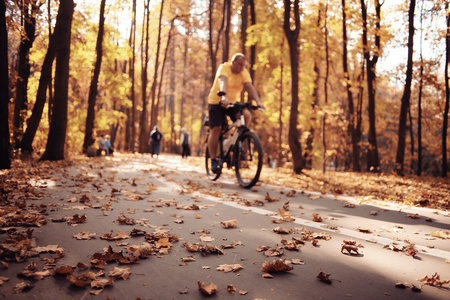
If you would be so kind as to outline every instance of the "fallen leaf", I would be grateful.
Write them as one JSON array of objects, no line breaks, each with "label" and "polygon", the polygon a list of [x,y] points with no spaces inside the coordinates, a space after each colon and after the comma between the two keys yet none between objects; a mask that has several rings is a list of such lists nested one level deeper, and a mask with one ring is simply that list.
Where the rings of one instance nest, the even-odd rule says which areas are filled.
[{"label": "fallen leaf", "polygon": [[294,231],[294,230],[286,228],[279,226],[274,228],[273,227],[272,231],[280,234],[289,234]]},{"label": "fallen leaf", "polygon": [[75,238],[79,240],[87,240],[94,239],[96,235],[96,233],[89,233],[89,231],[83,231],[73,236]]},{"label": "fallen leaf", "polygon": [[322,222],[322,218],[318,215],[320,214],[314,213],[312,215],[314,223],[315,222]]},{"label": "fallen leaf", "polygon": [[237,227],[236,223],[239,222],[235,219],[231,220],[221,222],[222,226],[227,229],[231,228],[235,228]]},{"label": "fallen leaf", "polygon": [[288,265],[287,265],[284,259],[276,258],[271,264],[269,261],[265,260],[261,268],[261,271],[264,272],[276,272],[289,271],[293,269],[294,268]]},{"label": "fallen leaf", "polygon": [[200,292],[207,295],[212,295],[216,293],[217,293],[218,290],[216,285],[213,283],[207,285],[198,281],[198,287]]},{"label": "fallen leaf", "polygon": [[7,281],[9,281],[9,278],[8,277],[0,276],[0,287],[2,285]]},{"label": "fallen leaf", "polygon": [[34,286],[29,283],[25,282],[21,282],[17,284],[16,284],[13,290],[14,295],[15,294],[30,290],[30,289],[34,288],[32,287]]},{"label": "fallen leaf", "polygon": [[131,275],[130,268],[123,268],[115,267],[107,274],[111,277],[116,278],[121,278],[125,280],[127,280],[130,276]]},{"label": "fallen leaf", "polygon": [[435,232],[433,232],[430,234],[431,236],[443,239],[450,239],[450,232],[441,230]]},{"label": "fallen leaf", "polygon": [[266,201],[271,202],[276,202],[281,200],[280,198],[272,197],[270,195],[268,191],[265,198]]},{"label": "fallen leaf", "polygon": [[330,278],[329,280],[329,276],[332,274],[327,274],[322,272],[321,270],[320,272],[316,277],[322,281],[328,284],[331,284],[332,282]]},{"label": "fallen leaf", "polygon": [[96,279],[92,281],[90,285],[92,286],[90,287],[102,289],[106,286],[112,285],[114,283],[113,279]]},{"label": "fallen leaf", "polygon": [[242,265],[238,264],[222,264],[217,267],[216,270],[223,271],[226,273],[231,272],[235,272],[241,269],[243,269]]},{"label": "fallen leaf", "polygon": [[440,279],[440,275],[437,274],[437,271],[435,274],[430,277],[426,276],[419,280],[422,282],[431,286],[443,287],[441,286],[450,283],[450,280],[442,280]]},{"label": "fallen leaf", "polygon": [[231,293],[233,293],[237,291],[237,289],[233,286],[235,285],[229,284],[227,287],[227,291]]}]

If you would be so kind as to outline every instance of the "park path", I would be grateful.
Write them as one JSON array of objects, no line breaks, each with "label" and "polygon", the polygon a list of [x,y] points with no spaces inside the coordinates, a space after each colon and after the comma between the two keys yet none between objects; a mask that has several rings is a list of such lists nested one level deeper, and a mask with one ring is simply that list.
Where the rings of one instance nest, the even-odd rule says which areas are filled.
[{"label": "park path", "polygon": [[[21,262],[7,261],[0,276],[8,279],[0,287],[0,293],[6,299],[196,299],[206,297],[204,293],[213,293],[215,298],[226,299],[236,297],[247,299],[378,299],[449,299],[448,283],[441,288],[436,286],[450,279],[449,212],[415,207],[401,207],[392,203],[358,200],[351,197],[329,195],[292,189],[264,182],[249,190],[239,188],[232,172],[227,172],[216,182],[209,181],[204,174],[202,158],[183,160],[179,156],[164,154],[156,160],[147,155],[118,153],[111,157],[92,158],[69,166],[46,165],[45,172],[25,171],[29,183],[34,187],[34,193],[16,192],[17,203],[26,198],[28,214],[39,211],[48,223],[35,227],[29,240],[18,233],[28,228],[9,227],[1,229],[0,242],[12,252],[22,240],[29,241],[32,254],[14,253]],[[13,292],[20,283],[26,291]],[[420,280],[429,276],[428,284]],[[7,233],[15,237],[7,241]],[[396,287],[401,282],[405,287]]]}]

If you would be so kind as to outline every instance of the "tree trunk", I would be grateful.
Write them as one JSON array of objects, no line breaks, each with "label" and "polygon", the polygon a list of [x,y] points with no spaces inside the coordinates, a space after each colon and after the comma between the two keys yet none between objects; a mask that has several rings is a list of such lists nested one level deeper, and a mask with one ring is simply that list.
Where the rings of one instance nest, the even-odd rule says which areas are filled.
[{"label": "tree trunk", "polygon": [[187,61],[189,45],[189,37],[191,33],[191,25],[188,19],[186,22],[186,29],[187,35],[186,33],[185,41],[183,57],[183,68],[182,87],[180,105],[180,128],[185,127],[184,110],[184,105],[186,101],[186,81]]},{"label": "tree trunk", "polygon": [[326,171],[326,161],[327,157],[326,154],[327,150],[326,135],[326,121],[328,105],[328,89],[329,67],[329,58],[328,35],[327,21],[328,9],[328,1],[326,0],[325,10],[324,23],[325,50],[325,54],[326,70],[324,84],[324,102],[325,102],[322,120],[322,142],[323,148],[322,159],[323,157],[322,166],[322,172],[325,173]]},{"label": "tree trunk", "polygon": [[225,33],[223,37],[223,45],[222,43],[223,49],[223,56],[222,61],[226,63],[229,59],[230,44],[231,22],[231,0],[224,0],[224,8],[225,28]]},{"label": "tree trunk", "polygon": [[[255,65],[256,61],[256,44],[255,44],[250,47],[250,65],[249,69],[250,75],[254,83],[255,75],[255,71],[253,67]],[[251,25],[255,25],[256,23],[256,14],[254,0],[249,0],[250,10],[251,21]]]},{"label": "tree trunk", "polygon": [[5,1],[0,1],[0,169],[10,169],[11,165],[10,148],[10,136],[8,120],[9,118],[8,106],[9,102],[9,86],[8,63],[8,36],[6,26],[6,16],[5,18],[6,8]]},{"label": "tree trunk", "polygon": [[359,163],[359,145],[358,145],[355,127],[355,111],[354,106],[353,95],[351,91],[352,86],[348,69],[348,52],[347,48],[348,40],[347,36],[346,15],[346,0],[342,0],[343,26],[343,68],[344,74],[346,81],[346,85],[348,105],[347,119],[348,121],[348,133],[350,137],[351,141],[352,149],[352,168],[354,172],[359,172],[361,171]]},{"label": "tree trunk", "polygon": [[[27,120],[27,127],[24,135],[20,143],[20,147],[22,151],[31,152],[33,151],[32,144],[39,126],[40,120],[41,120],[46,101],[47,89],[51,90],[52,83],[52,78],[53,64],[56,52],[57,42],[55,38],[56,33],[54,33],[49,35],[49,43],[46,55],[42,66],[36,98],[31,117]],[[55,30],[59,28],[60,24],[55,24]],[[50,110],[50,100],[49,102],[49,112]]]},{"label": "tree trunk", "polygon": [[241,53],[244,53],[242,54],[246,55],[246,46],[245,46],[247,38],[248,18],[248,12],[249,0],[242,0],[242,4],[241,23],[241,50],[242,48]]},{"label": "tree trunk", "polygon": [[413,61],[413,50],[414,28],[414,20],[415,0],[411,0],[409,10],[409,25],[408,48],[408,55],[407,64],[406,81],[403,95],[401,101],[401,107],[399,120],[398,141],[398,145],[397,149],[395,170],[397,174],[402,175],[404,174],[404,157],[406,142],[406,136],[407,116],[410,104],[411,89]]},{"label": "tree trunk", "polygon": [[14,147],[19,148],[21,138],[23,134],[23,127],[27,110],[28,100],[27,94],[28,88],[28,82],[30,74],[30,67],[29,54],[35,38],[36,19],[39,9],[37,4],[38,0],[30,0],[26,1],[18,1],[17,3],[20,9],[23,34],[21,39],[19,48],[18,77],[15,90],[16,90],[14,105],[13,130]]},{"label": "tree trunk", "polygon": [[422,172],[422,106],[423,84],[423,73],[424,69],[423,52],[422,44],[423,40],[423,1],[422,3],[420,15],[420,58],[419,82],[418,105],[418,121],[417,119],[418,126],[418,130],[417,134],[418,138],[418,155],[416,175],[420,176]]},{"label": "tree trunk", "polygon": [[448,115],[449,113],[450,97],[449,74],[450,56],[450,18],[449,1],[445,2],[447,28],[446,35],[446,49],[445,72],[444,77],[445,75],[445,88],[446,92],[445,96],[446,96],[445,106],[443,118],[442,141],[442,172],[441,177],[447,177],[448,169],[447,146]]},{"label": "tree trunk", "polygon": [[83,153],[86,153],[88,147],[94,144],[95,140],[93,136],[93,131],[95,118],[96,100],[98,92],[98,83],[100,72],[102,60],[102,52],[103,54],[102,46],[104,31],[104,26],[105,18],[104,14],[105,8],[105,4],[106,0],[102,0],[101,4],[99,22],[99,29],[97,38],[96,49],[96,54],[97,56],[94,71],[93,77],[91,81],[89,92],[88,107],[86,122],[84,143],[83,146]]},{"label": "tree trunk", "polygon": [[45,151],[40,160],[60,160],[64,159],[64,151],[66,134],[67,122],[68,91],[69,75],[70,45],[72,20],[74,8],[74,4],[73,0],[61,0],[56,23],[60,23],[61,27],[54,31],[58,33],[55,38],[58,42],[56,52],[55,83],[55,94],[53,110],[53,115],[49,130],[49,134]]},{"label": "tree trunk", "polygon": [[293,171],[297,174],[301,173],[303,166],[303,162],[301,150],[300,135],[299,129],[297,128],[299,111],[298,112],[299,100],[299,89],[298,85],[299,81],[299,54],[298,39],[300,31],[300,23],[299,0],[294,0],[292,15],[294,17],[295,23],[292,27],[290,22],[291,16],[291,0],[284,0],[284,22],[283,27],[289,46],[291,73],[291,106],[289,120],[289,127],[288,140],[293,160]]},{"label": "tree trunk", "polygon": [[159,20],[158,34],[157,43],[157,47],[154,67],[154,76],[152,85],[151,90],[151,128],[157,124],[158,122],[157,117],[158,119],[159,99],[156,99],[156,92],[158,76],[159,62],[159,57],[161,40],[162,20],[163,12],[164,0],[161,1],[161,6]]},{"label": "tree trunk", "polygon": [[136,0],[133,0],[132,13],[131,25],[130,32],[129,45],[132,50],[132,56],[129,62],[129,76],[131,80],[130,94],[131,108],[127,109],[126,133],[125,150],[134,152],[134,146],[136,139],[136,130],[135,126],[136,118],[136,110],[135,87],[135,75],[136,37]]},{"label": "tree trunk", "polygon": [[[222,32],[224,28],[225,24],[225,9],[222,17],[222,19],[221,26],[218,31],[216,43],[214,48],[213,27],[213,16],[214,4],[214,0],[210,0],[209,3],[209,17],[208,21],[209,25],[209,37],[208,39],[209,51],[211,62],[211,72],[210,81],[211,85],[213,84],[217,67],[217,55],[221,38]],[[224,7],[225,8],[225,4]]]},{"label": "tree trunk", "polygon": [[380,163],[378,151],[376,132],[376,110],[375,106],[376,90],[376,66],[379,56],[379,50],[381,49],[380,38],[381,5],[378,0],[375,0],[376,10],[376,19],[375,50],[371,59],[368,45],[367,32],[367,11],[365,3],[365,0],[361,0],[361,7],[363,23],[363,41],[364,57],[366,61],[367,82],[368,88],[368,104],[369,126],[369,144],[367,165],[367,169],[371,171],[378,172],[380,171]]},{"label": "tree trunk", "polygon": [[[142,88],[142,111],[140,117],[139,149],[139,153],[144,153],[148,152],[148,137],[147,120],[148,116],[147,107],[147,93],[148,73],[147,75],[148,67],[148,62],[149,40],[149,30],[150,0],[148,0],[144,8],[144,14],[143,19],[145,26],[143,26],[142,39],[142,45],[143,50],[141,56],[142,70],[141,74]],[[145,37],[145,46],[144,43],[144,35]]]}]

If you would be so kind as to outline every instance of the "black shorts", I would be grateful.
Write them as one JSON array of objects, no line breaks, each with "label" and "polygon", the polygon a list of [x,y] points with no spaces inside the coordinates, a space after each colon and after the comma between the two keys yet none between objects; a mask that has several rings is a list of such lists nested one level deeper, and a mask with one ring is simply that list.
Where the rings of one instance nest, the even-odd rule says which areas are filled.
[{"label": "black shorts", "polygon": [[225,127],[228,123],[226,118],[227,114],[233,122],[236,121],[236,116],[238,112],[238,111],[237,107],[225,108],[223,106],[219,105],[214,105],[210,104],[209,107],[209,124],[210,128],[212,128],[220,126]]}]

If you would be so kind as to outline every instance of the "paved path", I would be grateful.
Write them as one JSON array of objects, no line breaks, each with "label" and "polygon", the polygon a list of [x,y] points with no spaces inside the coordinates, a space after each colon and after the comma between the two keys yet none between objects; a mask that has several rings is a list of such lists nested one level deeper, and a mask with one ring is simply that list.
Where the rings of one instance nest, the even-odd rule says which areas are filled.
[{"label": "paved path", "polygon": [[[450,279],[450,240],[432,236],[450,232],[450,213],[430,209],[402,207],[392,204],[358,201],[352,197],[322,195],[317,193],[290,189],[265,183],[248,190],[238,187],[232,172],[227,172],[216,182],[209,182],[203,172],[203,162],[199,159],[182,160],[179,156],[163,155],[155,162],[147,155],[125,155],[117,154],[113,157],[92,159],[88,165],[67,167],[37,178],[30,178],[32,184],[44,194],[32,202],[47,205],[47,224],[34,230],[37,246],[57,245],[65,250],[65,256],[57,259],[53,269],[67,265],[76,265],[81,262],[90,266],[94,253],[102,254],[110,246],[114,253],[122,251],[125,256],[132,255],[129,251],[150,243],[154,248],[156,236],[169,236],[169,240],[158,240],[156,253],[131,264],[111,262],[104,266],[105,279],[114,268],[129,268],[131,274],[128,279],[116,279],[97,296],[90,293],[99,289],[89,287],[77,288],[62,276],[47,276],[40,281],[29,280],[16,276],[31,262],[35,262],[39,271],[43,269],[46,258],[54,258],[54,253],[43,253],[22,263],[9,263],[9,268],[3,269],[1,275],[10,279],[0,287],[0,297],[7,299],[198,299],[206,297],[198,290],[198,282],[217,285],[218,292],[212,297],[222,299],[379,299],[450,299],[450,289],[424,285],[418,279],[438,273],[441,280]],[[293,270],[282,272],[262,272],[261,268],[266,260],[270,263],[280,257]],[[31,282],[34,287],[30,291],[16,294],[12,293],[14,286],[21,281]],[[111,240],[119,233],[148,233],[114,241],[103,239],[112,231]],[[210,244],[218,248],[204,248],[205,254],[187,251],[197,243]],[[84,223],[51,222],[71,218],[76,214],[87,218]],[[341,252],[344,241],[355,242],[353,255]],[[229,267],[237,264],[243,268],[233,272],[218,271],[218,266]],[[332,284],[327,284],[316,277],[321,272],[328,274]],[[89,240],[74,238],[81,233],[96,237]],[[77,270],[74,275],[90,272],[98,273],[98,269]],[[396,287],[397,282],[407,283],[409,287],[404,289]],[[421,292],[412,292],[411,285],[423,288]],[[417,252],[415,256],[407,255],[407,247]],[[225,228],[226,223],[235,224],[236,228]],[[132,219],[136,224],[122,225]],[[289,233],[276,233],[277,228]],[[3,243],[6,234],[2,233],[0,238]],[[298,250],[288,250],[289,244]],[[228,292],[234,286],[237,292]],[[285,222],[279,221],[284,216]],[[175,235],[179,240],[173,241]]]}]

